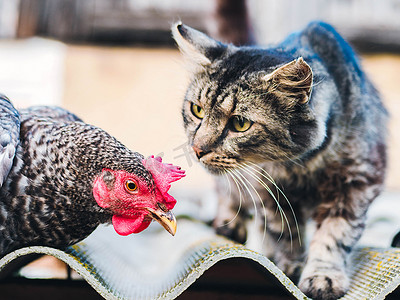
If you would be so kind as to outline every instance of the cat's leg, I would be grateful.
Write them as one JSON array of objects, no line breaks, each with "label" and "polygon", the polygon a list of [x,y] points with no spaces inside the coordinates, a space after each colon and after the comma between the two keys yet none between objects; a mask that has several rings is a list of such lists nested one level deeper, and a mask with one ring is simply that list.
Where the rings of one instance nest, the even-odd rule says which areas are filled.
[{"label": "cat's leg", "polygon": [[317,225],[318,227],[313,237],[309,247],[307,262],[300,279],[299,286],[304,293],[314,299],[337,299],[345,294],[349,285],[349,280],[346,271],[346,259],[361,234],[364,227],[364,219],[353,220],[349,220],[342,216],[333,216],[325,219]]},{"label": "cat's leg", "polygon": [[340,169],[330,168],[330,172],[326,171],[326,177],[321,179],[319,186],[322,203],[317,206],[314,216],[316,223],[316,230],[309,246],[307,261],[300,279],[299,286],[302,291],[312,298],[325,300],[336,299],[344,295],[348,289],[349,279],[346,270],[346,261],[354,246],[361,236],[365,225],[365,218],[367,210],[371,202],[379,193],[382,188],[383,172],[384,168],[379,169],[364,163],[363,168],[371,173],[361,172],[357,166],[344,166]]},{"label": "cat's leg", "polygon": [[[360,146],[356,143],[352,143],[347,150],[341,154],[341,162],[333,163],[325,168],[316,180],[315,190],[317,195],[321,200],[317,206],[313,216],[316,223],[316,230],[309,246],[307,261],[300,279],[299,287],[306,295],[314,299],[322,299],[327,300],[339,298],[347,292],[349,285],[349,279],[346,273],[346,261],[354,246],[361,236],[365,226],[366,213],[371,202],[378,196],[382,189],[386,166],[385,146],[380,144],[368,151],[361,153],[350,146]],[[345,160],[343,153],[348,155]]]},{"label": "cat's leg", "polygon": [[273,260],[278,267],[290,278],[296,283],[297,283],[304,265],[304,244],[303,240],[304,234],[304,227],[302,215],[295,207],[290,208],[288,205],[281,204],[281,212],[274,204],[265,205],[267,214],[266,219],[267,219],[266,230],[267,237],[264,244],[265,245],[264,252],[269,258]]}]

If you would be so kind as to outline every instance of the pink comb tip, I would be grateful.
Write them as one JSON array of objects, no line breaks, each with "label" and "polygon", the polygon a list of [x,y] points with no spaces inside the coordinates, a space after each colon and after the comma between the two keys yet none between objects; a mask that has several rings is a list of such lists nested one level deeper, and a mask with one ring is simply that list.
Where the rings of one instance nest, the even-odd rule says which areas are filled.
[{"label": "pink comb tip", "polygon": [[143,160],[143,164],[152,175],[154,179],[156,185],[159,190],[167,203],[168,209],[172,209],[175,205],[176,201],[172,196],[167,193],[171,186],[171,183],[176,181],[180,179],[185,176],[185,171],[178,166],[162,162],[162,157],[157,157],[151,156]]}]

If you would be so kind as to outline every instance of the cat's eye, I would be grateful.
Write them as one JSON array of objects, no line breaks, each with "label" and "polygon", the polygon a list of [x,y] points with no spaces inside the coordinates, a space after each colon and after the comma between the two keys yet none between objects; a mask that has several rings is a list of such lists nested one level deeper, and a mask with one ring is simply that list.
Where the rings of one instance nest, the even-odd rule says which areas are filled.
[{"label": "cat's eye", "polygon": [[231,127],[233,131],[239,132],[243,132],[247,131],[252,125],[254,123],[246,118],[239,116],[234,116],[231,120]]},{"label": "cat's eye", "polygon": [[137,190],[138,188],[138,187],[137,183],[132,180],[127,180],[125,183],[125,189],[129,192],[131,193]]},{"label": "cat's eye", "polygon": [[203,119],[205,114],[204,109],[198,105],[197,105],[193,103],[191,103],[191,111],[194,116],[200,119]]}]

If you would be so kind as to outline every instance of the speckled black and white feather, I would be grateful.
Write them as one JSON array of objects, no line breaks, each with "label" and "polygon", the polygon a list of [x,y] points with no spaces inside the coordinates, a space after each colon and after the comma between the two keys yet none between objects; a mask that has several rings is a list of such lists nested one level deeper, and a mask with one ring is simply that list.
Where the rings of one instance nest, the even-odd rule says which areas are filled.
[{"label": "speckled black and white feather", "polygon": [[61,248],[79,241],[86,237],[100,224],[111,220],[111,213],[97,205],[92,194],[93,181],[103,168],[122,170],[136,174],[148,182],[150,187],[154,182],[151,175],[142,163],[143,156],[128,149],[114,138],[99,128],[82,122],[79,118],[63,109],[54,107],[34,107],[17,112],[8,99],[2,96],[0,105],[1,113],[0,117],[1,165],[1,179],[3,184],[0,190],[0,256],[20,247],[31,245],[45,245]]},{"label": "speckled black and white feather", "polygon": [[8,98],[0,94],[0,125],[1,123],[0,130],[0,187],[1,187],[11,168],[16,148],[19,142],[20,121],[18,112],[16,110],[10,102]]}]

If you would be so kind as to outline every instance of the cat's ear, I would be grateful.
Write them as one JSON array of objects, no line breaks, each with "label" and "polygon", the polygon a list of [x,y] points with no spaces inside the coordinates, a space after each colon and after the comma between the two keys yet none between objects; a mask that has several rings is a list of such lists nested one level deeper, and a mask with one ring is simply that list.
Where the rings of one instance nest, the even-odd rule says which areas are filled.
[{"label": "cat's ear", "polygon": [[280,67],[268,75],[264,76],[264,80],[266,80],[270,83],[272,90],[278,92],[282,93],[290,98],[295,99],[298,103],[303,104],[307,103],[310,97],[311,92],[312,88],[312,71],[310,66],[301,57]]},{"label": "cat's ear", "polygon": [[172,31],[173,37],[178,45],[180,50],[188,61],[198,67],[205,67],[211,64],[215,60],[219,58],[226,50],[227,46],[211,38],[205,34],[181,23],[180,21],[172,26]]}]

